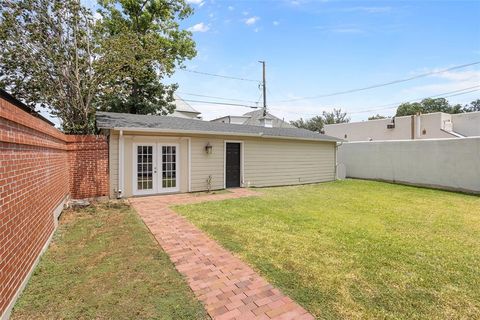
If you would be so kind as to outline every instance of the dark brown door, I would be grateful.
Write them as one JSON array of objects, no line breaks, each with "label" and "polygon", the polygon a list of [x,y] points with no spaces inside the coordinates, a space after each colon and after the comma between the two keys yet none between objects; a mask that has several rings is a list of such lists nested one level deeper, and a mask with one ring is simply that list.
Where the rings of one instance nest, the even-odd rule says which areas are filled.
[{"label": "dark brown door", "polygon": [[226,188],[240,187],[241,163],[241,158],[240,151],[241,153],[240,143],[226,143],[226,166],[225,170],[226,174]]}]

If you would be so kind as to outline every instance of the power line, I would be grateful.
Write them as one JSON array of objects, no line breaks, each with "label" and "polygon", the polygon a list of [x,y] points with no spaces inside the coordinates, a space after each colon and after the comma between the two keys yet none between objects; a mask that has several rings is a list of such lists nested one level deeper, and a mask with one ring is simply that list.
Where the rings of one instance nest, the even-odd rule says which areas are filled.
[{"label": "power line", "polygon": [[182,99],[182,100],[187,102],[202,103],[218,105],[232,106],[236,106],[250,108],[255,109],[259,108],[258,106],[254,106],[242,104],[225,103],[221,102],[213,101],[195,100]]},{"label": "power line", "polygon": [[[478,86],[474,86],[462,89],[452,91],[436,95],[432,95],[427,97],[419,98],[407,101],[408,102],[401,102],[393,103],[385,105],[376,106],[377,109],[366,110],[362,110],[353,112],[350,112],[350,114],[364,113],[384,110],[391,109],[398,107],[400,104],[405,103],[412,103],[418,101],[419,101],[430,98],[440,98],[438,97],[446,98],[466,94],[473,92],[479,91],[480,89],[471,90],[471,89],[478,88],[480,87],[480,85],[476,85]],[[381,108],[384,107],[389,107],[387,106],[394,106],[390,108]],[[466,90],[470,90],[470,91],[463,92]]]},{"label": "power line", "polygon": [[429,76],[467,67],[475,65],[480,64],[480,61],[476,61],[471,63],[460,65],[437,71],[434,71],[406,78],[395,80],[389,82],[377,84],[365,87],[335,92],[331,93],[307,97],[298,98],[282,100],[274,101],[277,102],[288,102],[304,100],[314,99],[334,96],[352,93],[356,92],[369,90],[372,89],[390,85],[409,81]]},{"label": "power line", "polygon": [[178,69],[181,71],[193,73],[201,75],[211,76],[214,77],[218,77],[228,79],[244,81],[253,82],[259,82],[261,81],[257,80],[245,78],[230,76],[217,74],[205,72],[198,71],[194,70],[184,69]]},{"label": "power line", "polygon": [[215,96],[206,95],[193,93],[179,92],[176,93],[183,95],[188,95],[192,96],[210,98],[224,100],[232,101],[245,102],[253,103],[257,103],[257,101],[249,100],[237,99],[231,98],[227,98]]},{"label": "power line", "polygon": [[[425,99],[430,98],[447,98],[466,94],[478,91],[480,91],[480,84],[475,86],[469,87],[461,89],[451,91],[435,95],[430,95],[430,96],[413,99],[412,100],[399,102],[376,106],[371,109],[362,110],[351,112],[346,112],[349,114],[354,114],[372,112],[397,108],[400,104],[405,103],[411,103]],[[275,108],[271,108],[271,109],[288,113],[297,115],[301,115],[303,114],[283,110]],[[318,115],[318,113],[307,113],[303,115]],[[392,105],[394,107],[388,107]]]}]

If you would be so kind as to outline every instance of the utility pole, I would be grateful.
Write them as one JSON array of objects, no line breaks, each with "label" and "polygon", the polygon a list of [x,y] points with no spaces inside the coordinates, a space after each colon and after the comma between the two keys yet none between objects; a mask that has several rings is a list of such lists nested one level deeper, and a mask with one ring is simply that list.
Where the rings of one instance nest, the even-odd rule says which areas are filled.
[{"label": "utility pole", "polygon": [[263,80],[262,84],[263,92],[263,116],[265,117],[267,116],[267,112],[266,95],[266,65],[265,61],[259,61],[260,64],[261,62],[263,69]]}]

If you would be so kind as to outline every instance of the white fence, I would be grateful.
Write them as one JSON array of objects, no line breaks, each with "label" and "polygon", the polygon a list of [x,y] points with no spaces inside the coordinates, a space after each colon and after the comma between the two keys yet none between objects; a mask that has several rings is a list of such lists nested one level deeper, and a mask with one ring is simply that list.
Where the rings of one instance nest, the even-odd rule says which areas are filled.
[{"label": "white fence", "polygon": [[345,166],[347,177],[379,180],[397,182],[423,186],[427,186],[473,193],[480,193],[480,136],[460,139],[445,139],[389,141],[355,142],[343,143],[338,149],[338,164]]}]

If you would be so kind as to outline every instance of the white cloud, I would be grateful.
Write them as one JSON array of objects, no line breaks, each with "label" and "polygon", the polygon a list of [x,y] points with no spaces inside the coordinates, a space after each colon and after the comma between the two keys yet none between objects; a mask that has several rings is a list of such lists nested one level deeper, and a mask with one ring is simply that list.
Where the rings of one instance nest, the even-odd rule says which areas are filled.
[{"label": "white cloud", "polygon": [[311,2],[316,2],[325,3],[330,1],[328,0],[317,0],[313,1],[309,0],[287,0],[286,3],[290,5],[295,7],[299,7],[307,4]]},{"label": "white cloud", "polygon": [[204,5],[204,0],[187,0],[185,1],[189,4],[194,4],[200,6],[200,7]]},{"label": "white cloud", "polygon": [[278,21],[273,21],[273,23],[271,23],[275,26],[277,26],[281,23]]},{"label": "white cloud", "polygon": [[197,24],[196,24],[189,28],[187,30],[194,33],[197,32],[207,32],[210,28],[210,27],[202,22]]},{"label": "white cloud", "polygon": [[355,7],[351,7],[343,9],[342,11],[349,12],[362,12],[371,14],[384,13],[389,12],[393,9],[391,7],[385,6],[379,7],[381,6],[376,7],[372,6],[359,6]]},{"label": "white cloud", "polygon": [[260,18],[256,16],[252,16],[254,17],[251,17],[245,20],[245,24],[248,25],[254,25]]},{"label": "white cloud", "polygon": [[[436,95],[464,89],[476,87],[480,87],[480,70],[466,70],[464,71],[450,71],[430,76],[431,79],[436,79],[435,83],[416,86],[404,90],[408,93],[412,93],[424,95]],[[430,71],[438,71],[442,69],[434,69]],[[423,71],[419,73],[426,73]]]},{"label": "white cloud", "polygon": [[356,26],[348,25],[341,25],[337,26],[318,26],[314,28],[317,29],[324,31],[322,32],[328,32],[342,34],[362,34],[366,33],[366,31]]},{"label": "white cloud", "polygon": [[360,34],[365,32],[361,29],[357,28],[332,28],[331,31],[336,33],[353,34]]},{"label": "white cloud", "polygon": [[228,6],[228,10],[230,11],[234,11],[235,8],[232,6]]}]

